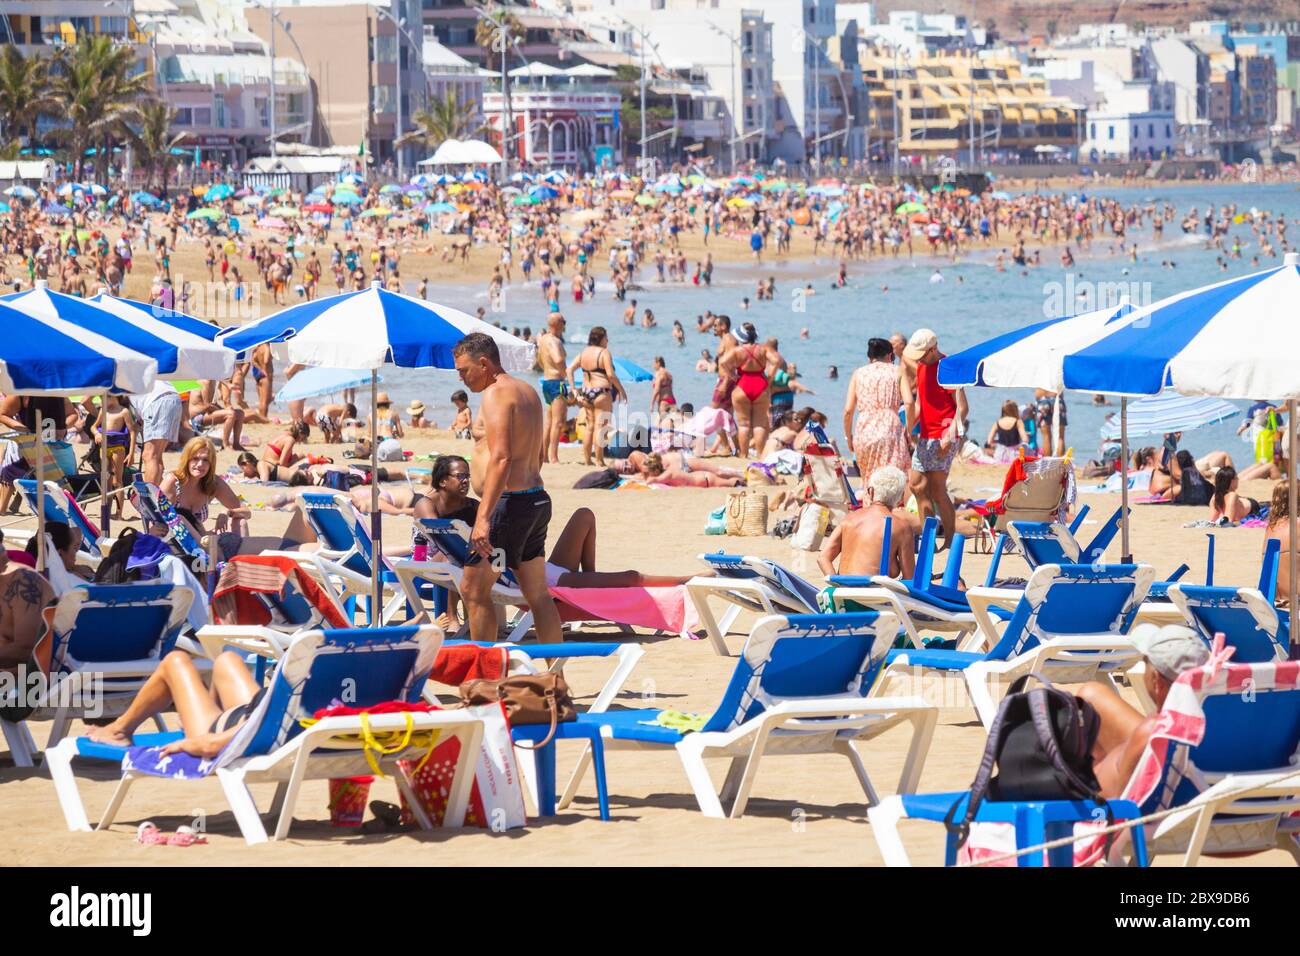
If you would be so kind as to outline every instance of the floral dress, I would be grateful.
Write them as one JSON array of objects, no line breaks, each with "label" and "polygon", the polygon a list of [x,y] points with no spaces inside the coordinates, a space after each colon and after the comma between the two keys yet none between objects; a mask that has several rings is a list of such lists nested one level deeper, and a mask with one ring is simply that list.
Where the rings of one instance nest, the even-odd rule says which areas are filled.
[{"label": "floral dress", "polygon": [[898,370],[892,363],[872,362],[855,370],[852,383],[856,398],[856,418],[853,437],[854,451],[864,483],[876,468],[886,465],[894,465],[906,473],[910,463],[910,451],[898,412],[902,399],[898,378]]}]

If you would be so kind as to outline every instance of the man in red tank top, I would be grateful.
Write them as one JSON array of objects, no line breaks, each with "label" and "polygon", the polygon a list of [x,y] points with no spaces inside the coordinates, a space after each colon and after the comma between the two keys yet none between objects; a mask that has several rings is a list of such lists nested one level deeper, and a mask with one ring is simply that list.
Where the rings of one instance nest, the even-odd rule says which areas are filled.
[{"label": "man in red tank top", "polygon": [[936,333],[927,329],[919,329],[913,334],[904,351],[903,399],[907,412],[907,424],[909,435],[915,426],[919,433],[915,436],[909,483],[922,518],[937,513],[944,527],[945,547],[955,531],[955,510],[947,489],[948,472],[963,439],[968,408],[962,389],[948,389],[939,384],[937,376],[940,360],[945,356],[939,351]]}]

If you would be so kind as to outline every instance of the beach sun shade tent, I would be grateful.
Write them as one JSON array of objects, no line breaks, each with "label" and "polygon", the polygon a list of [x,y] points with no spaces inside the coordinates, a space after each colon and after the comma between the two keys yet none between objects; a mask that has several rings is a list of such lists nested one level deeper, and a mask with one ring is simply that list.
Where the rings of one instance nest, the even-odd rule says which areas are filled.
[{"label": "beach sun shade tent", "polygon": [[[142,393],[152,389],[157,373],[157,364],[152,358],[129,349],[102,336],[57,319],[43,320],[0,301],[0,321],[6,333],[0,337],[0,390],[7,394],[66,397],[93,392]],[[38,570],[45,567],[45,509],[37,510]],[[43,453],[39,447],[36,459],[36,487],[44,487]],[[37,427],[37,445],[44,442],[44,429]]]},{"label": "beach sun shade tent", "polygon": [[502,158],[496,149],[481,140],[462,140],[448,139],[440,145],[432,157],[421,161],[418,165],[448,165],[491,164],[500,163]]},{"label": "beach sun shade tent", "polygon": [[[1185,431],[1239,417],[1241,413],[1239,408],[1221,399],[1204,397],[1187,397],[1172,392],[1131,402],[1127,406],[1127,425],[1129,435],[1160,435],[1170,432]],[[1121,422],[1112,416],[1101,428],[1102,439],[1116,439],[1121,437]]]},{"label": "beach sun shade tent", "polygon": [[[376,282],[367,290],[333,296],[298,304],[223,337],[221,341],[232,350],[241,352],[264,343],[286,342],[290,362],[333,368],[357,368],[370,370],[372,414],[371,467],[377,477],[378,464],[377,415],[373,414],[377,394],[378,368],[390,363],[403,368],[454,368],[453,347],[469,332],[483,332],[498,342],[503,367],[510,372],[530,372],[535,360],[535,346],[457,309],[383,290]],[[378,483],[371,481],[371,536],[378,554],[382,554],[382,530]],[[378,621],[381,604],[380,560],[372,561],[371,615]]]},{"label": "beach sun shade tent", "polygon": [[[224,379],[232,375],[236,356],[214,340],[216,329],[204,323],[160,308],[156,318],[149,307],[139,303],[130,303],[103,295],[92,301],[52,291],[39,279],[33,289],[0,297],[0,301],[42,322],[59,322],[82,333],[90,333],[153,360],[157,376],[166,379]],[[101,455],[102,534],[110,534],[108,490],[108,455]],[[190,328],[182,327],[182,319]]]},{"label": "beach sun shade tent", "polygon": [[[275,398],[277,402],[289,402],[334,394],[350,389],[368,386],[371,380],[371,371],[363,369],[341,369],[317,367],[301,370],[276,393]],[[376,384],[383,384],[383,378],[379,375],[376,379]]]}]

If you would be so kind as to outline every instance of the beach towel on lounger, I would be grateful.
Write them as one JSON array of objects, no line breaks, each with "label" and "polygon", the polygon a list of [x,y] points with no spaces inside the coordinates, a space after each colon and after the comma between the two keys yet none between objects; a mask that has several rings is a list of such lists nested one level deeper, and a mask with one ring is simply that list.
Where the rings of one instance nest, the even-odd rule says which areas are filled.
[{"label": "beach towel on lounger", "polygon": [[674,633],[687,637],[700,626],[692,602],[686,600],[685,587],[568,588],[559,586],[550,588],[550,593],[557,599],[562,620],[579,621],[596,619]]}]

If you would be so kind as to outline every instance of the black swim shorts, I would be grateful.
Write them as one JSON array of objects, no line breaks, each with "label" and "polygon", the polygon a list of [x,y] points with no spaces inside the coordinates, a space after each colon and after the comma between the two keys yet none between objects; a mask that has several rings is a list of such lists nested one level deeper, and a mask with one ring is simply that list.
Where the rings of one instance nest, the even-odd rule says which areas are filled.
[{"label": "black swim shorts", "polygon": [[[544,489],[537,488],[524,491],[503,493],[492,512],[489,535],[495,555],[504,555],[504,567],[513,570],[528,561],[544,556],[548,527],[552,511],[551,499]],[[466,564],[475,564],[483,559],[475,552],[468,557]]]}]

